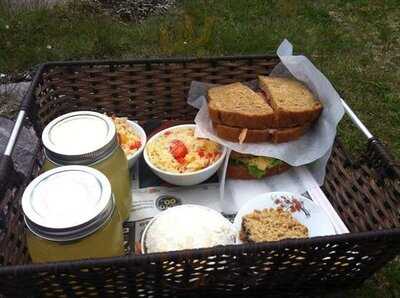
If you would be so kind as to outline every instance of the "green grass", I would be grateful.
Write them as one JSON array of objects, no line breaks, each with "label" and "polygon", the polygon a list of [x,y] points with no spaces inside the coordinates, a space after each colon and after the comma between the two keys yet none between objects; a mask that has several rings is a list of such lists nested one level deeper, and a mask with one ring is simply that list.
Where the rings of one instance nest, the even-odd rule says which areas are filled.
[{"label": "green grass", "polygon": [[[26,69],[45,61],[56,60],[147,57],[152,56],[192,56],[273,53],[284,38],[288,38],[293,44],[297,53],[302,53],[309,57],[330,80],[371,131],[388,145],[396,157],[400,159],[400,51],[400,7],[397,0],[353,1],[243,1],[181,1],[180,5],[164,16],[151,18],[140,24],[125,23],[115,17],[110,17],[76,2],[68,7],[60,6],[52,9],[12,12],[0,8],[0,72],[12,72]],[[400,281],[399,262],[394,262],[365,284],[363,288],[353,294],[365,297],[399,297]],[[365,140],[346,118],[340,125],[340,135],[347,146],[356,152],[365,146]]]},{"label": "green grass", "polygon": [[[296,52],[306,54],[333,83],[339,92],[348,102],[373,133],[390,146],[396,157],[400,157],[400,101],[398,96],[400,71],[400,57],[398,53],[400,34],[400,9],[397,1],[313,1],[257,1],[184,1],[166,16],[150,18],[140,25],[125,23],[118,19],[107,16],[77,1],[67,7],[59,6],[54,9],[43,9],[10,13],[0,8],[0,36],[2,43],[0,50],[0,72],[11,72],[25,69],[45,61],[56,60],[146,57],[151,56],[195,56],[258,53],[273,53],[283,38],[287,38],[294,44]],[[340,135],[349,148],[361,149],[364,144],[362,138],[347,120],[341,123]]]}]

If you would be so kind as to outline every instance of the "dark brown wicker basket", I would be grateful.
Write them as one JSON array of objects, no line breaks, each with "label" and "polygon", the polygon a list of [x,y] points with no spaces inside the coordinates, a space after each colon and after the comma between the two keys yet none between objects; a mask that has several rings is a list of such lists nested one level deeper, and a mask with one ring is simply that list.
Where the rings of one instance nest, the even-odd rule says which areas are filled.
[{"label": "dark brown wicker basket", "polygon": [[[10,156],[3,155],[0,164],[0,294],[11,296],[87,297],[94,296],[128,297],[224,295],[308,295],[357,286],[400,252],[400,171],[398,165],[377,139],[370,139],[364,156],[353,162],[346,154],[340,143],[336,142],[327,170],[326,180],[323,189],[334,207],[352,233],[343,235],[251,245],[232,246],[158,254],[43,264],[38,265],[30,264],[25,243],[24,225],[20,205],[20,197],[26,185],[38,172],[42,158],[39,147],[37,158],[29,167],[30,177],[25,177],[15,171]],[[118,114],[140,120],[157,119],[192,120],[196,111],[186,104],[187,92],[192,80],[224,84],[235,81],[246,81],[254,79],[260,74],[268,74],[279,60],[274,56],[251,56],[198,59],[169,59],[122,61],[48,63],[40,67],[21,107],[26,112],[38,135],[49,121],[64,113],[77,110],[93,110]]]}]

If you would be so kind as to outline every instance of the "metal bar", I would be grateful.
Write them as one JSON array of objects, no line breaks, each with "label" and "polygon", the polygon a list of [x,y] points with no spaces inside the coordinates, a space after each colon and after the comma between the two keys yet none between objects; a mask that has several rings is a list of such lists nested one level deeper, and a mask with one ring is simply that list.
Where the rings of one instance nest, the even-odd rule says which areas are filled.
[{"label": "metal bar", "polygon": [[5,150],[4,155],[9,156],[11,156],[18,136],[22,127],[23,121],[25,117],[25,110],[21,110],[18,114],[17,118],[12,131],[8,142]]},{"label": "metal bar", "polygon": [[341,98],[342,103],[344,107],[346,113],[350,118],[352,121],[361,131],[368,139],[370,139],[374,137],[370,131],[367,128],[356,115],[343,99]]},{"label": "metal bar", "polygon": [[15,146],[16,141],[23,125],[23,122],[25,118],[26,113],[31,107],[32,101],[34,100],[33,96],[34,90],[37,86],[40,80],[42,73],[46,66],[46,64],[39,65],[39,67],[35,74],[35,75],[24,97],[21,102],[20,109],[15,122],[11,133],[6,147],[4,153],[5,156],[11,156]]},{"label": "metal bar", "polygon": [[34,95],[34,91],[42,78],[42,75],[46,67],[46,64],[41,64],[38,68],[28,89],[26,93],[25,94],[20,106],[20,110],[24,110],[30,113],[31,105],[35,102],[33,102],[35,99]]}]

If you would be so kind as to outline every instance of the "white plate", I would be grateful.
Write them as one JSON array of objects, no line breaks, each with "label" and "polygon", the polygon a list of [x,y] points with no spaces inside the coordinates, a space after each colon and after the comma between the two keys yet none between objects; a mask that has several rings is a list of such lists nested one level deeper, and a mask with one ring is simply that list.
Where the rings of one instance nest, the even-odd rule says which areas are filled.
[{"label": "white plate", "polygon": [[[238,211],[233,224],[237,232],[237,243],[242,243],[239,238],[239,234],[242,222],[242,217],[256,210],[260,210],[268,208],[278,208],[280,205],[284,210],[291,211],[294,218],[307,227],[309,232],[309,237],[324,236],[336,234],[335,230],[329,219],[322,209],[308,198],[287,192],[271,192],[260,195],[249,201]],[[301,210],[293,210],[294,205],[293,203],[293,199],[301,204]]]}]

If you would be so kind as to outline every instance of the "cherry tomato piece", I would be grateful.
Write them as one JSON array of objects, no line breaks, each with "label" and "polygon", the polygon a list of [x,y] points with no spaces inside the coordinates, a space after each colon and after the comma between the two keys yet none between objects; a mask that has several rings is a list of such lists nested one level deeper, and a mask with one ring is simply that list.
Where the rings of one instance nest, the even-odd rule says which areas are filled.
[{"label": "cherry tomato piece", "polygon": [[173,140],[171,143],[170,147],[170,151],[174,158],[178,160],[179,159],[183,159],[186,155],[188,152],[188,151],[185,145],[182,141],[178,140]]},{"label": "cherry tomato piece", "polygon": [[200,157],[204,157],[205,155],[204,149],[199,149],[197,152]]},{"label": "cherry tomato piece", "polygon": [[129,148],[131,149],[131,150],[140,148],[141,144],[141,142],[139,141],[135,141],[137,142],[132,143]]}]

